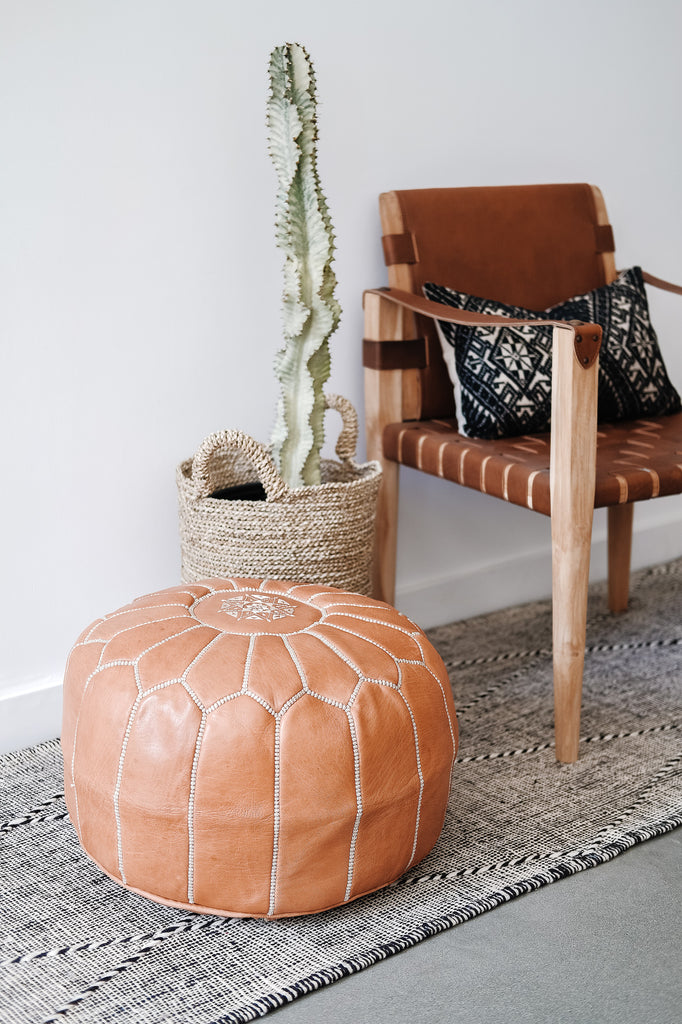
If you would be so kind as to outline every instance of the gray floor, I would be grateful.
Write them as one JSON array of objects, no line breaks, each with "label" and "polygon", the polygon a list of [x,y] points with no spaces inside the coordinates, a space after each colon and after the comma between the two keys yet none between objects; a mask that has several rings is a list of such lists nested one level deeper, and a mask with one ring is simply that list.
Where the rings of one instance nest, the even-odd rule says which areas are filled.
[{"label": "gray floor", "polygon": [[553,884],[514,901],[275,1012],[268,1018],[277,1024],[363,1024],[435,1024],[457,1022],[475,1024],[682,1024],[682,827],[671,834],[646,842],[606,864]]}]

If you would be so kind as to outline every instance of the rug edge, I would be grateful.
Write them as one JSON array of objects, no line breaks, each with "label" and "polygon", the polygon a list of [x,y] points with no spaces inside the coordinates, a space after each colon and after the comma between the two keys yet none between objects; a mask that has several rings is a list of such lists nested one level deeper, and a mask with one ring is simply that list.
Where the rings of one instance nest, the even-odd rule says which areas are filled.
[{"label": "rug edge", "polygon": [[294,983],[214,1020],[211,1024],[247,1024],[304,996],[320,990],[419,944],[423,941],[482,915],[521,896],[530,894],[556,882],[609,862],[643,842],[671,833],[682,824],[682,812],[664,818],[655,824],[625,833],[621,839],[613,841],[601,850],[587,854],[577,854],[521,881],[509,884],[482,900],[474,901],[455,915],[445,915],[431,920],[391,942],[378,945],[362,954],[343,961],[331,968],[316,972]]}]

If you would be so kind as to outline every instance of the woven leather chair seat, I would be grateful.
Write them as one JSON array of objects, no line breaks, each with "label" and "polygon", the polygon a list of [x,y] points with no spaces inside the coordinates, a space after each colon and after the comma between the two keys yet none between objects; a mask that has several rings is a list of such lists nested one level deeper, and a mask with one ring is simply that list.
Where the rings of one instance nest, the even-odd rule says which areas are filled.
[{"label": "woven leather chair seat", "polygon": [[[389,424],[383,432],[384,453],[389,459],[537,511],[546,515],[550,515],[550,434],[532,435],[489,441],[467,438],[458,433],[454,418]],[[598,429],[595,507],[603,507],[668,495],[682,493],[682,412],[671,416],[613,424],[600,424]]]}]

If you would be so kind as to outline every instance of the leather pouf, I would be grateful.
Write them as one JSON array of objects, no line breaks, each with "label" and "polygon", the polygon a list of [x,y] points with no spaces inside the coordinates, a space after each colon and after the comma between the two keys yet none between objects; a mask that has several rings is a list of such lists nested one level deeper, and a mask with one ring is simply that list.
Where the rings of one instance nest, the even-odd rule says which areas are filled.
[{"label": "leather pouf", "polygon": [[94,623],[82,634],[70,655],[65,679],[63,741],[67,806],[85,852],[116,881],[161,903],[228,916],[285,916],[315,912],[349,901],[395,880],[430,851],[443,826],[457,737],[457,725],[447,673],[441,659],[420,629],[385,603],[327,587],[248,579],[218,579],[176,587],[140,599]]}]

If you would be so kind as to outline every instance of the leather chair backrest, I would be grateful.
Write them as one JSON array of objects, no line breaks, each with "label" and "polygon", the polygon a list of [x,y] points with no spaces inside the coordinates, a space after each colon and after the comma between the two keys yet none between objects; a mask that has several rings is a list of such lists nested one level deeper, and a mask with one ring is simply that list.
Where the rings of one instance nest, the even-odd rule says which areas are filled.
[{"label": "leather chair backrest", "polygon": [[[599,189],[587,184],[545,185],[403,190],[383,194],[379,200],[390,286],[420,294],[424,282],[430,281],[476,295],[539,310],[607,283],[614,278],[613,237]],[[453,414],[451,392],[433,326],[422,320],[419,330],[427,335],[427,368],[422,373],[422,419]]]}]

